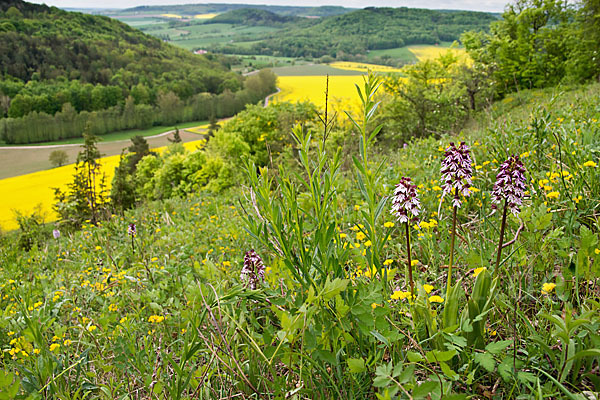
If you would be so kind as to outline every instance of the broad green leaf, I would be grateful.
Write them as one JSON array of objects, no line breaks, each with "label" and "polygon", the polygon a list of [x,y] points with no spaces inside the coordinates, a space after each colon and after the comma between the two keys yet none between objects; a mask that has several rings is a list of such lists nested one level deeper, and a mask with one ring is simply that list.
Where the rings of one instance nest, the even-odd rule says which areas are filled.
[{"label": "broad green leaf", "polygon": [[485,350],[492,354],[496,355],[509,346],[509,345],[514,342],[510,340],[506,340],[502,341],[491,343],[486,346]]},{"label": "broad green leaf", "polygon": [[441,351],[433,350],[432,351],[428,351],[425,355],[427,360],[428,361],[432,363],[437,362],[445,362],[450,360],[457,354],[456,350]]},{"label": "broad green leaf", "polygon": [[347,361],[349,371],[352,373],[361,373],[366,371],[365,362],[363,358],[355,359],[357,358],[349,358]]},{"label": "broad green leaf", "polygon": [[493,371],[496,365],[496,362],[493,357],[492,354],[485,352],[487,353],[475,353],[474,356],[474,361],[478,364],[484,368],[489,372]]}]

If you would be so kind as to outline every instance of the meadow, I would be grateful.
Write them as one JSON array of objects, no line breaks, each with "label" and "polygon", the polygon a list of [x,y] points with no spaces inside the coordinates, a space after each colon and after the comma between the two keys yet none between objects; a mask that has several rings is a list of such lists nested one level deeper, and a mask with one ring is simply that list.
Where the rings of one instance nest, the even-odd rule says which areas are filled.
[{"label": "meadow", "polygon": [[[186,198],[151,203],[74,232],[38,231],[43,238],[27,252],[3,245],[0,255],[0,307],[5,312],[0,324],[4,369],[0,389],[7,393],[52,398],[126,399],[134,396],[165,399],[243,397],[313,399],[317,398],[440,399],[492,398],[585,399],[600,387],[597,372],[600,355],[598,285],[600,270],[597,205],[600,199],[597,135],[600,131],[598,104],[600,88],[598,84],[569,90],[521,91],[495,105],[459,135],[415,140],[401,148],[368,140],[367,129],[374,98],[365,91],[357,130],[347,133],[353,144],[343,156],[326,140],[322,146],[319,130],[295,128],[297,176],[247,164],[247,180],[220,195],[202,193]],[[503,216],[502,203],[493,209],[494,183],[503,161],[517,155],[525,170],[525,190],[519,212]],[[455,205],[439,172],[452,146],[464,141],[469,148],[473,180]],[[403,222],[390,210],[397,199],[394,192],[401,177],[411,177],[420,206],[416,221]],[[506,247],[498,243],[502,226]],[[352,154],[355,162],[343,163]]]}]

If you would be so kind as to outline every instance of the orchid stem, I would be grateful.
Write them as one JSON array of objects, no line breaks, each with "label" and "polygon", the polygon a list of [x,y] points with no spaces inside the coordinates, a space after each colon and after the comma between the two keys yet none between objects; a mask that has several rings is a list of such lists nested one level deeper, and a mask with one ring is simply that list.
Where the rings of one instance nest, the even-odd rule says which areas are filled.
[{"label": "orchid stem", "polygon": [[448,268],[447,285],[446,295],[446,299],[448,299],[450,291],[451,285],[452,270],[454,259],[454,252],[456,232],[457,207],[457,206],[453,206],[453,217],[451,237],[450,254],[450,259]]},{"label": "orchid stem", "polygon": [[496,264],[495,271],[497,271],[499,267],[501,259],[501,255],[503,246],[503,242],[505,229],[507,214],[507,200],[505,200],[503,213],[500,232],[500,238],[497,253]]},{"label": "orchid stem", "polygon": [[411,290],[411,294],[414,299],[414,285],[412,271],[411,251],[410,242],[410,232],[409,223],[405,221],[406,231],[407,255],[408,272],[409,276],[409,281]]}]

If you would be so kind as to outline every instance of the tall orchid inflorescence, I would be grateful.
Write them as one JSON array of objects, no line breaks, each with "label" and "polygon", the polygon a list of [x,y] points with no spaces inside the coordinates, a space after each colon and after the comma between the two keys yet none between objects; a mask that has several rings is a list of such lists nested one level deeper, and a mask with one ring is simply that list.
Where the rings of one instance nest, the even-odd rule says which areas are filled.
[{"label": "tall orchid inflorescence", "polygon": [[454,260],[454,249],[456,233],[457,209],[461,207],[461,202],[460,195],[467,197],[471,194],[470,190],[472,183],[472,176],[473,172],[469,147],[462,141],[458,147],[453,143],[446,149],[444,158],[441,164],[442,186],[444,195],[449,194],[453,196],[453,212],[450,251],[450,258],[448,266],[447,285],[446,298],[449,297],[451,286],[452,269]]},{"label": "tall orchid inflorescence", "polygon": [[134,239],[137,234],[137,229],[135,224],[134,223],[130,223],[128,226],[127,231],[128,235],[132,238],[131,239],[132,252],[135,253],[135,244]]},{"label": "tall orchid inflorescence", "polygon": [[409,221],[412,219],[417,217],[421,209],[421,205],[418,197],[417,188],[412,182],[410,178],[403,177],[396,186],[392,200],[392,204],[391,213],[396,216],[396,217],[400,223],[404,223],[406,232],[407,254],[407,266],[409,277],[409,282],[411,289],[411,293],[414,297],[414,285],[412,273],[412,268],[410,242],[410,232]]},{"label": "tall orchid inflorescence", "polygon": [[460,195],[467,197],[470,195],[470,188],[472,184],[472,176],[473,172],[471,163],[471,159],[469,147],[462,141],[458,147],[453,143],[446,149],[444,158],[441,165],[442,185],[444,195],[449,194],[453,194],[453,206],[459,208],[461,207]]},{"label": "tall orchid inflorescence", "polygon": [[500,265],[504,239],[504,234],[506,223],[507,211],[510,210],[515,216],[519,213],[526,186],[525,175],[526,170],[518,156],[512,156],[500,165],[495,184],[492,193],[492,201],[494,205],[504,203],[504,207],[500,231],[500,236],[496,261],[496,271]]},{"label": "tall orchid inflorescence", "polygon": [[417,187],[412,183],[411,178],[403,177],[396,186],[392,200],[392,204],[391,213],[396,216],[396,217],[400,223],[408,222],[419,214],[421,207],[417,192]]},{"label": "tall orchid inflorescence", "polygon": [[128,230],[127,230],[129,235],[133,237],[134,236],[136,236],[137,232],[136,225],[134,223],[130,223],[128,226]]},{"label": "tall orchid inflorescence", "polygon": [[244,265],[241,271],[240,278],[243,280],[247,280],[249,286],[252,290],[256,289],[258,282],[264,279],[265,267],[261,258],[253,249],[245,253],[244,260]]},{"label": "tall orchid inflorescence", "polygon": [[520,160],[518,156],[512,156],[500,165],[495,184],[492,193],[492,203],[499,204],[506,200],[506,206],[514,215],[518,215],[524,194],[526,186],[525,174],[526,170],[523,164]]}]

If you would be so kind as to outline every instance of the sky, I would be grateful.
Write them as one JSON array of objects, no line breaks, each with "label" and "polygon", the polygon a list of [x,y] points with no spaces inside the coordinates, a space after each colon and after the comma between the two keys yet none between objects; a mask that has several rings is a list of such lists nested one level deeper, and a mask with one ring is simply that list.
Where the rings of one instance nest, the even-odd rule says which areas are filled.
[{"label": "sky", "polygon": [[369,0],[365,1],[355,0],[240,0],[210,0],[204,1],[182,0],[27,0],[39,4],[44,3],[48,5],[66,8],[126,8],[144,5],[169,5],[195,3],[199,4],[208,3],[266,4],[271,5],[306,6],[336,5],[353,8],[363,8],[368,6],[393,7],[407,7],[437,9],[451,9],[497,12],[503,11],[504,7],[510,0],[405,0],[398,1],[390,0]]}]

